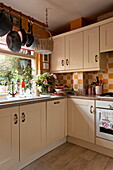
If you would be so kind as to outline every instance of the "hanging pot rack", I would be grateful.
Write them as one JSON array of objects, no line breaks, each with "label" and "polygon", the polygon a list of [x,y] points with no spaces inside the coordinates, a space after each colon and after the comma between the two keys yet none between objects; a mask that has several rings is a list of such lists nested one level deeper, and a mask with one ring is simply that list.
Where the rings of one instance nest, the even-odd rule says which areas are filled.
[{"label": "hanging pot rack", "polygon": [[20,12],[14,9],[9,6],[7,6],[2,3],[0,3],[0,9],[4,9],[5,10],[13,15],[14,15],[18,17],[20,17],[21,15],[21,17],[26,19],[41,27],[48,28],[48,25],[39,21],[35,19]]},{"label": "hanging pot rack", "polygon": [[53,43],[54,45],[51,33],[48,29],[48,10],[46,7],[46,24],[36,20],[37,19],[35,19],[20,12],[16,10],[15,10],[9,6],[7,6],[2,3],[0,3],[0,9],[3,9],[7,12],[19,18],[21,18],[19,17],[23,18],[27,19],[29,22],[33,22],[32,23],[37,25],[41,27],[36,31],[38,32],[42,30],[46,31],[46,33],[47,31],[50,37],[49,39],[41,38],[43,39],[37,39],[36,37],[34,45],[34,50],[36,53],[43,54],[51,54],[53,50]]}]

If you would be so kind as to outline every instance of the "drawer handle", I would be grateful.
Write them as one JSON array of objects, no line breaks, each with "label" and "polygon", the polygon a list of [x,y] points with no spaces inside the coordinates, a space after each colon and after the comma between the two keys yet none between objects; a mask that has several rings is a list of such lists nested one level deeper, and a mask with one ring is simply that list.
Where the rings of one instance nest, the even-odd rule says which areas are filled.
[{"label": "drawer handle", "polygon": [[94,111],[93,106],[90,106],[90,113],[94,113]]},{"label": "drawer handle", "polygon": [[58,102],[54,102],[54,104],[59,104],[60,102],[59,100]]},{"label": "drawer handle", "polygon": [[64,66],[64,60],[62,60],[61,63],[62,66]]},{"label": "drawer handle", "polygon": [[23,111],[21,118],[22,118],[22,122],[25,122],[25,113]]},{"label": "drawer handle", "polygon": [[66,65],[69,65],[69,61],[70,60],[66,59]]},{"label": "drawer handle", "polygon": [[95,55],[95,62],[98,62],[98,55]]},{"label": "drawer handle", "polygon": [[14,114],[14,124],[17,124],[18,122],[18,118],[17,114]]}]

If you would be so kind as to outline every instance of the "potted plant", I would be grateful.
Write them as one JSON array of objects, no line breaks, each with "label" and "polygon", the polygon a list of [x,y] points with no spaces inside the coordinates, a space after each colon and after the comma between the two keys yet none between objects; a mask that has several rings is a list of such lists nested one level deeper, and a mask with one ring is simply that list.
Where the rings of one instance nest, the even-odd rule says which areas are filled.
[{"label": "potted plant", "polygon": [[37,86],[39,87],[40,85],[41,89],[41,94],[46,95],[48,92],[48,87],[51,85],[55,85],[57,80],[57,76],[54,74],[46,73],[42,73],[44,74],[38,75],[36,76],[35,81]]}]

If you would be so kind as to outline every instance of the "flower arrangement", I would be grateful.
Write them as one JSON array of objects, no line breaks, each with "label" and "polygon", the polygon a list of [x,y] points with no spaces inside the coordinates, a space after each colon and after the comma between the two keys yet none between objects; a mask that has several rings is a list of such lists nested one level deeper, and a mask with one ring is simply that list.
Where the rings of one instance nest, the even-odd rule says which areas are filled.
[{"label": "flower arrangement", "polygon": [[36,85],[44,87],[46,87],[50,85],[55,85],[56,83],[57,76],[54,74],[46,73],[44,73],[40,75],[37,75],[35,79]]},{"label": "flower arrangement", "polygon": [[0,77],[0,85],[1,85],[7,86],[7,82],[8,81],[4,80],[4,78]]},{"label": "flower arrangement", "polygon": [[42,93],[47,93],[47,90],[50,85],[54,85],[52,86],[56,85],[57,80],[57,76],[54,74],[46,73],[42,73],[44,74],[38,75],[36,76],[35,81],[37,86],[41,86],[42,88]]},{"label": "flower arrangement", "polygon": [[0,81],[0,85],[2,85],[7,86],[7,82],[4,80],[5,81]]}]

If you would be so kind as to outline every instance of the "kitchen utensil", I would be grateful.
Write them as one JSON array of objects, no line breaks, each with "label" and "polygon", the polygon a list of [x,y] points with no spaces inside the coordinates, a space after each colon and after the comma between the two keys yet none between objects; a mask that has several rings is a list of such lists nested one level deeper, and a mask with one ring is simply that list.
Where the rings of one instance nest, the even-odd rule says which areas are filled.
[{"label": "kitchen utensil", "polygon": [[99,83],[99,78],[100,77],[96,76],[96,80],[97,86]]},{"label": "kitchen utensil", "polygon": [[102,94],[102,86],[95,86],[95,91],[96,95],[98,95]]},{"label": "kitchen utensil", "polygon": [[5,10],[1,10],[0,17],[0,37],[1,37],[7,34],[8,32],[12,30],[13,26],[13,21],[12,16],[5,13]]},{"label": "kitchen utensil", "polygon": [[21,39],[17,31],[11,31],[7,34],[6,41],[7,45],[10,50],[14,52],[19,52],[21,48]]},{"label": "kitchen utensil", "polygon": [[33,24],[31,25],[29,21],[28,23],[28,33],[26,35],[26,46],[29,47],[33,44],[34,40],[34,37],[32,31]]},{"label": "kitchen utensil", "polygon": [[22,36],[21,40],[21,44],[23,47],[26,43],[27,39],[26,33],[24,29],[22,29],[22,19],[20,17],[20,31],[18,32],[20,36],[21,38]]}]

